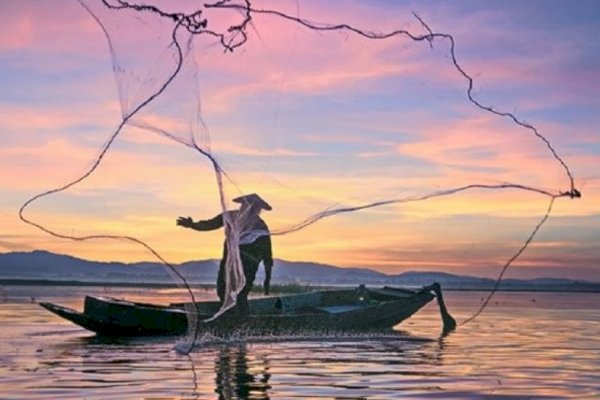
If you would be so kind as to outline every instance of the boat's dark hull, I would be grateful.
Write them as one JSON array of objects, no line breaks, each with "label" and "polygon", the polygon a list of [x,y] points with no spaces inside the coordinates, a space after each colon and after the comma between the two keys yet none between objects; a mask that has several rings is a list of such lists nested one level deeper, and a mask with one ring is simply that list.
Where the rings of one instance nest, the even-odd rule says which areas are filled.
[{"label": "boat's dark hull", "polygon": [[[200,332],[230,332],[232,328],[243,329],[256,334],[281,334],[308,331],[360,331],[390,328],[398,324],[412,315],[434,298],[430,290],[412,291],[392,288],[368,289],[362,287],[358,289],[327,291],[277,297],[250,299],[250,316],[242,323],[231,317],[234,313],[226,314],[210,322],[202,322],[211,317],[218,308],[218,302],[203,302],[187,306],[191,312],[199,311],[200,319],[198,326]],[[178,335],[186,333],[188,321],[185,305],[159,306],[143,304],[108,298],[87,296],[85,300],[84,311],[80,312],[49,303],[39,303],[42,307],[84,328],[102,335],[117,336]]]},{"label": "boat's dark hull", "polygon": [[185,333],[187,328],[187,319],[186,312],[180,309],[161,307],[157,307],[148,309],[137,304],[109,298],[86,296],[84,303],[84,312],[80,312],[64,307],[50,303],[39,303],[42,307],[88,330],[102,335],[113,336],[140,336],[177,335]]}]

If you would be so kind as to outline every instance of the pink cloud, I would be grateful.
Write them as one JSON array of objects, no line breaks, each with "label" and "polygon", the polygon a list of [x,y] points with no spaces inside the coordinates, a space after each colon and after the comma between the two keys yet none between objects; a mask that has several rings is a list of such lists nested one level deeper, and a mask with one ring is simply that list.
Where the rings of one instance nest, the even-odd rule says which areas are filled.
[{"label": "pink cloud", "polygon": [[0,25],[5,33],[0,36],[0,52],[20,50],[31,50],[48,53],[60,51],[82,51],[91,55],[98,53],[101,41],[97,40],[99,28],[89,17],[85,10],[75,2],[47,2],[41,1],[35,2],[9,1],[3,2],[3,9],[0,15]]},{"label": "pink cloud", "polygon": [[[552,157],[545,144],[530,132],[503,121],[492,115],[478,114],[461,120],[434,122],[429,121],[423,128],[417,130],[418,134],[412,142],[398,145],[396,148],[399,153],[426,160],[435,165],[450,167],[470,167],[476,176],[476,167],[481,169],[480,175],[503,181],[518,182],[527,176],[529,181],[534,175],[536,184],[552,186],[564,180],[560,165]],[[498,170],[492,173],[487,169]]]},{"label": "pink cloud", "polygon": [[116,121],[115,115],[111,111],[115,110],[110,104],[99,107],[93,104],[79,104],[57,105],[50,104],[38,105],[26,105],[4,104],[0,103],[0,129],[6,133],[5,141],[9,134],[12,140],[31,140],[34,135],[43,140],[44,135],[39,132],[53,132],[57,135],[65,135],[64,130],[75,125],[104,124],[108,121]]},{"label": "pink cloud", "polygon": [[283,148],[276,148],[262,149],[258,147],[252,147],[240,145],[232,142],[213,142],[214,147],[213,147],[218,154],[230,154],[246,156],[261,157],[315,157],[320,154],[316,152],[299,151]]}]

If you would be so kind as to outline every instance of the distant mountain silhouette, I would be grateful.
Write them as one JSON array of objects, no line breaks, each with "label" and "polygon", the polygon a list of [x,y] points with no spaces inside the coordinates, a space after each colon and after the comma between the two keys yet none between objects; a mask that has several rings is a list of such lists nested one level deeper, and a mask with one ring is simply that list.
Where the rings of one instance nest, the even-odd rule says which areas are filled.
[{"label": "distant mountain silhouette", "polygon": [[[159,283],[164,284],[177,282],[169,275],[168,268],[157,262],[143,262],[131,263],[90,261],[66,255],[62,255],[44,251],[14,252],[0,254],[0,279],[67,281],[115,283]],[[396,275],[390,275],[368,269],[354,268],[345,268],[310,262],[292,262],[276,259],[273,271],[273,284],[345,285],[363,284],[376,285],[420,286],[439,281],[445,288],[466,289],[489,289],[496,283],[493,279],[436,272],[425,272],[411,271]],[[505,289],[528,290],[573,290],[600,291],[600,283],[551,278],[538,278],[530,280],[508,279],[502,282],[501,288]],[[219,264],[217,260],[205,260],[203,261],[191,261],[174,265],[178,272],[192,283],[215,283]],[[264,276],[260,267],[256,282],[261,283]]]}]

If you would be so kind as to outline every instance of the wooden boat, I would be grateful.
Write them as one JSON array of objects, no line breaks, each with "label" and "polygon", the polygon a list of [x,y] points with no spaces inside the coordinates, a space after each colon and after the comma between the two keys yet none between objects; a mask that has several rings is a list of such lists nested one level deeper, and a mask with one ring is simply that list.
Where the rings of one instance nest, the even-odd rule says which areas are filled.
[{"label": "wooden boat", "polygon": [[290,295],[249,299],[250,315],[241,324],[231,311],[210,322],[204,322],[217,312],[220,303],[211,301],[163,306],[139,303],[105,297],[86,296],[83,313],[51,303],[39,303],[42,307],[82,327],[100,335],[117,336],[178,335],[186,333],[188,326],[188,309],[199,315],[198,329],[200,333],[206,332],[217,333],[229,332],[233,329],[243,329],[254,334],[277,334],[312,331],[364,331],[391,328],[411,316],[437,296],[444,322],[444,331],[452,330],[456,324],[444,306],[440,285],[436,283],[418,290],[412,290],[388,287],[378,288],[367,288],[363,285],[353,289],[328,290]]}]

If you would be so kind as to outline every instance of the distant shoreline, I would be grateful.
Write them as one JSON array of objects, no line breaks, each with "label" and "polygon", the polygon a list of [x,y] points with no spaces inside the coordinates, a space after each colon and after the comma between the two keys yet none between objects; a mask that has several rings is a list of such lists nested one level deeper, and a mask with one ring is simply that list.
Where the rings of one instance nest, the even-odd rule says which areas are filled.
[{"label": "distant shoreline", "polygon": [[[157,282],[122,282],[100,281],[55,280],[41,279],[0,279],[0,286],[56,286],[79,287],[120,287],[143,288],[168,289],[179,288],[184,288],[183,285],[179,285],[175,283]],[[501,287],[496,290],[500,292],[552,292],[575,293],[600,293],[598,289],[585,287],[579,288],[557,287],[545,286],[547,287]],[[443,287],[444,291],[476,292],[477,291],[487,292],[491,290],[491,287],[451,287]],[[288,286],[303,287],[307,289],[320,288],[332,288],[331,284],[322,286],[313,284],[300,285],[283,283],[272,286],[283,288]],[[214,289],[216,284],[206,283],[190,283],[189,286],[196,289]],[[338,287],[352,287],[357,285],[348,284]],[[410,285],[410,287],[418,288],[418,286]],[[377,285],[366,285],[373,287],[379,286]],[[255,285],[255,289],[261,286]]]}]

